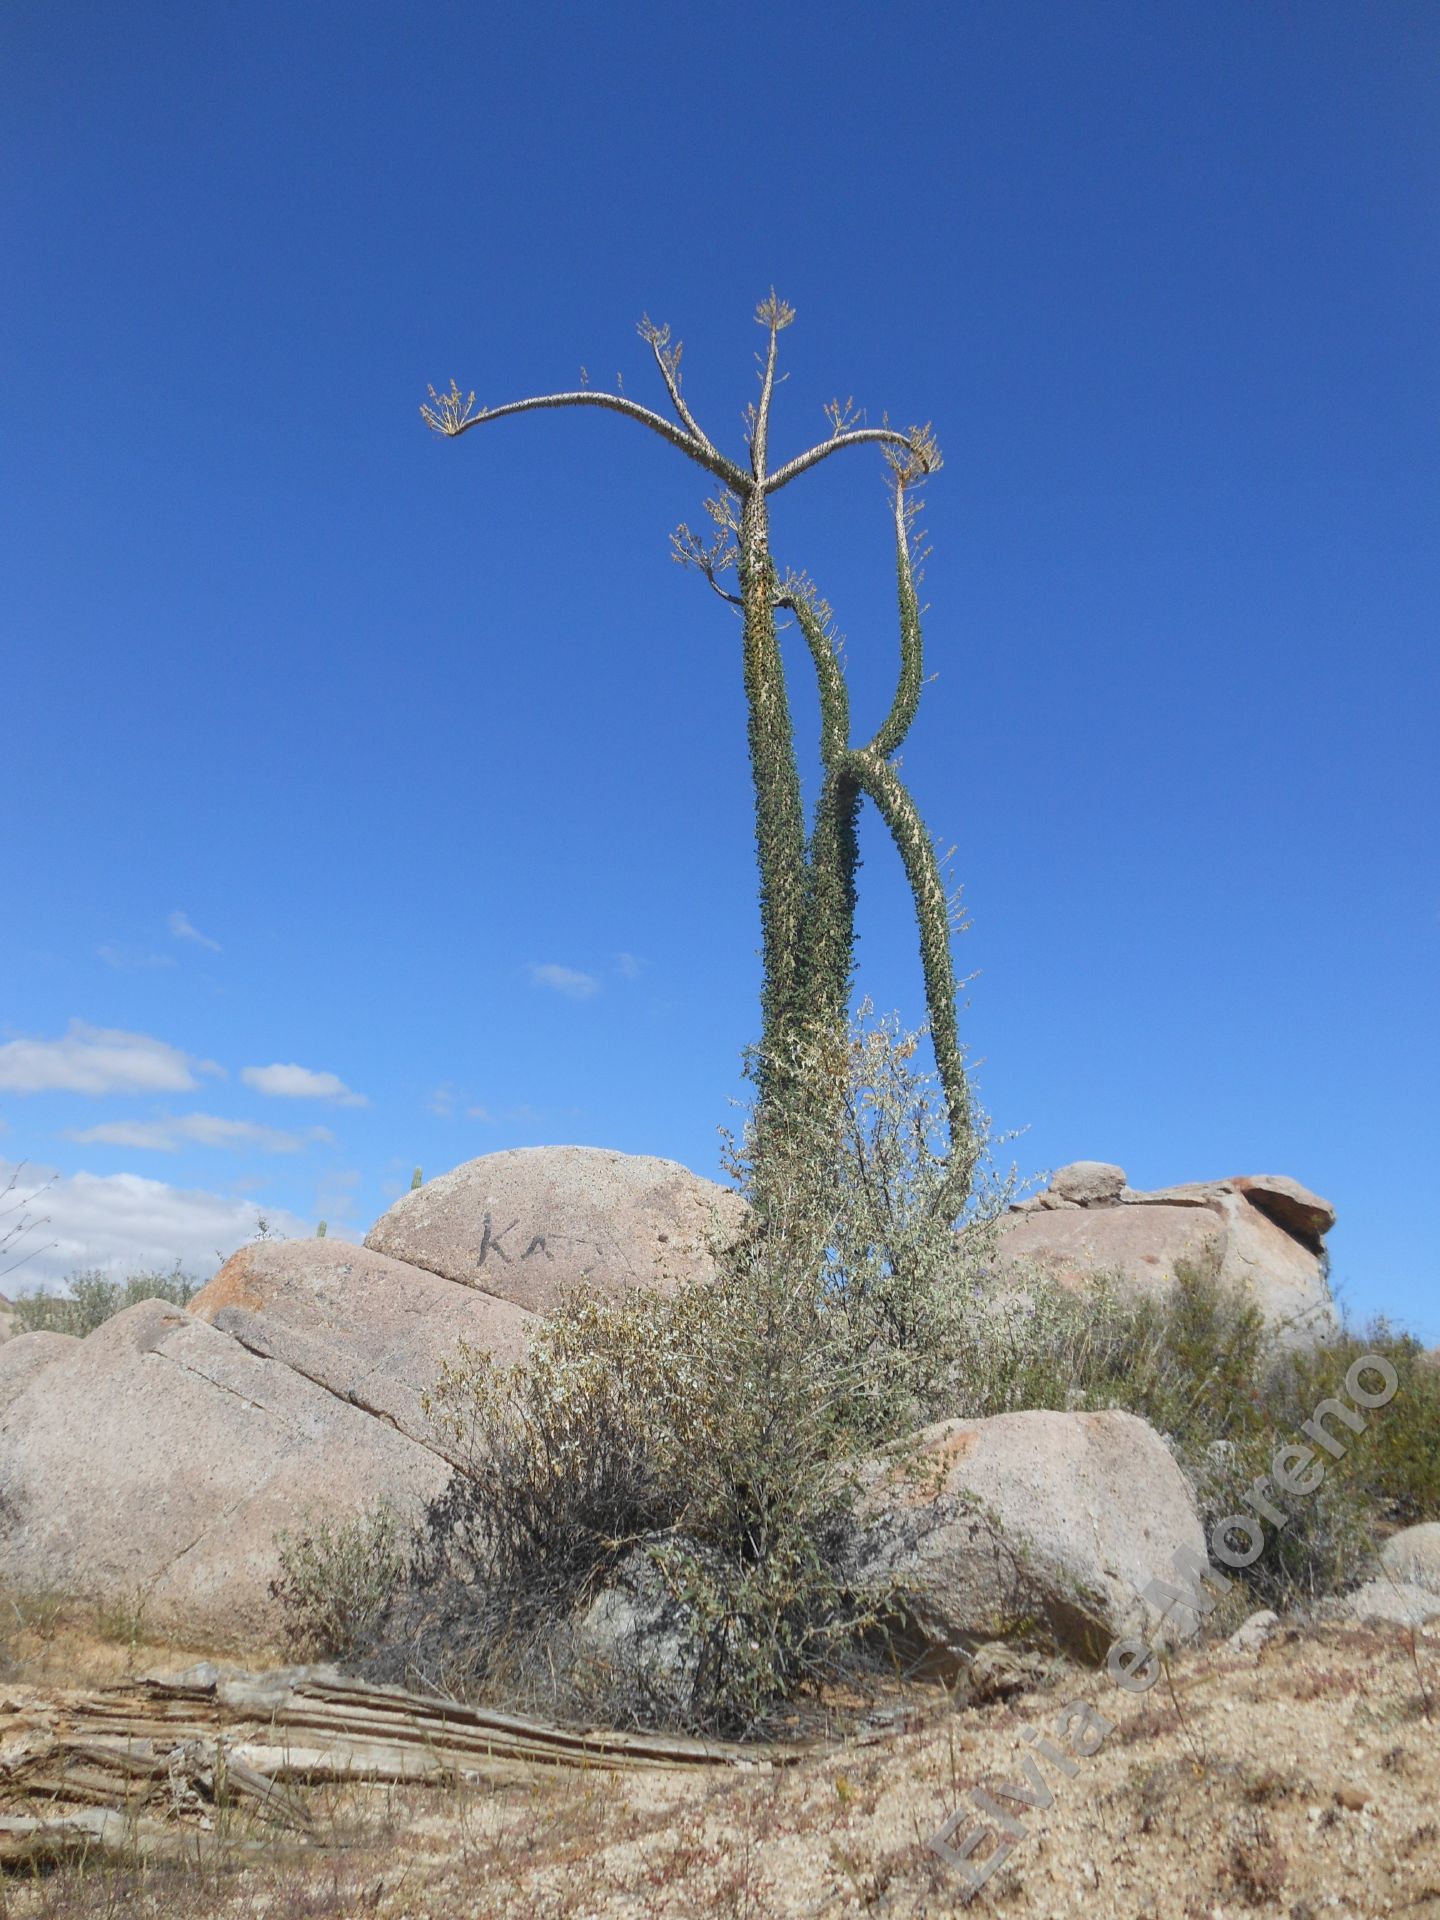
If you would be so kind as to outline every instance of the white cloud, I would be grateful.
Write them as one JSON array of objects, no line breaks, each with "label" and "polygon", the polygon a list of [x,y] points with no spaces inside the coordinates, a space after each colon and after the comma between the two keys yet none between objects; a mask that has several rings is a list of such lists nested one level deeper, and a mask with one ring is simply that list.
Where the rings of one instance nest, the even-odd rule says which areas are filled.
[{"label": "white cloud", "polygon": [[220,943],[196,929],[184,911],[176,909],[169,914],[167,923],[170,932],[173,937],[192,941],[211,951],[217,952],[221,951]]},{"label": "white cloud", "polygon": [[216,1063],[195,1060],[168,1044],[145,1034],[95,1028],[73,1019],[65,1036],[55,1040],[17,1039],[0,1046],[0,1090],[21,1093],[60,1091],[87,1094],[190,1091],[197,1085],[194,1072],[222,1073]]},{"label": "white cloud", "polygon": [[554,963],[531,963],[527,970],[532,984],[546,987],[567,997],[578,999],[588,999],[601,991],[601,983],[593,975]]},{"label": "white cloud", "polygon": [[[177,1263],[199,1277],[213,1272],[221,1259],[254,1237],[257,1212],[263,1212],[273,1230],[290,1237],[308,1237],[314,1227],[288,1211],[229,1195],[177,1187],[129,1173],[101,1177],[82,1172],[55,1180],[31,1208],[38,1227],[10,1250],[6,1268],[36,1249],[6,1284],[6,1291],[58,1281],[78,1269],[98,1268],[118,1274],[170,1269]],[[46,1170],[27,1168],[21,1178],[27,1190],[47,1179]],[[0,1189],[14,1168],[0,1161]]]},{"label": "white cloud", "polygon": [[170,968],[177,964],[173,956],[106,943],[97,948],[98,956],[108,965],[120,970]]},{"label": "white cloud", "polygon": [[178,1152],[190,1144],[227,1148],[253,1148],[266,1153],[298,1153],[311,1143],[333,1144],[333,1135],[323,1127],[311,1128],[304,1134],[285,1132],[251,1122],[197,1113],[149,1121],[129,1120],[104,1123],[82,1130],[69,1130],[64,1136],[78,1144],[102,1144],[143,1151]]},{"label": "white cloud", "polygon": [[472,1105],[465,1109],[466,1118],[470,1118],[485,1124],[495,1124],[497,1117],[491,1110],[482,1105]]},{"label": "white cloud", "polygon": [[456,1096],[456,1091],[452,1083],[443,1083],[432,1091],[428,1104],[429,1112],[436,1118],[447,1120],[453,1116]]},{"label": "white cloud", "polygon": [[242,1082],[260,1092],[273,1097],[324,1099],[343,1106],[365,1106],[369,1104],[366,1097],[349,1089],[334,1073],[312,1070],[293,1063],[276,1063],[265,1067],[244,1067],[241,1072]]},{"label": "white cloud", "polygon": [[615,970],[623,979],[632,980],[638,978],[643,968],[643,962],[636,956],[623,950],[615,955]]}]

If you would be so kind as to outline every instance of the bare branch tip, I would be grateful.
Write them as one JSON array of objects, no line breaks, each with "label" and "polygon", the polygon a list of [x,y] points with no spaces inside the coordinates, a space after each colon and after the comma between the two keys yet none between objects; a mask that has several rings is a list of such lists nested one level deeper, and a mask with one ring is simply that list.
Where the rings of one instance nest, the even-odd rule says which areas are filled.
[{"label": "bare branch tip", "polygon": [[422,404],[420,410],[422,418],[431,430],[445,437],[454,437],[483,416],[483,410],[476,411],[476,395],[473,390],[467,395],[462,395],[453,377],[448,391],[439,394],[432,384],[428,386],[429,404]]},{"label": "bare branch tip", "polygon": [[938,440],[930,423],[920,426],[911,426],[904,448],[886,448],[886,456],[900,488],[917,484],[939,470],[943,462]]},{"label": "bare branch tip", "polygon": [[756,323],[769,329],[772,334],[777,333],[790,325],[795,317],[795,310],[777,296],[773,285],[766,299],[757,305],[755,316]]}]

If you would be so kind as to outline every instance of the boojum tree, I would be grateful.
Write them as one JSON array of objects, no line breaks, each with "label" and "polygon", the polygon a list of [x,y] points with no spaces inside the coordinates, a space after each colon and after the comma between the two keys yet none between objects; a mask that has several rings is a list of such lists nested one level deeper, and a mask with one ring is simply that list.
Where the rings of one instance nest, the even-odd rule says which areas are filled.
[{"label": "boojum tree", "polygon": [[[858,816],[864,798],[872,800],[894,840],[910,885],[917,918],[929,1027],[945,1098],[950,1140],[947,1202],[957,1213],[969,1188],[975,1157],[975,1133],[957,1026],[950,904],[933,844],[893,761],[916,716],[923,679],[922,637],[913,547],[916,488],[941,465],[939,448],[929,425],[902,431],[859,424],[852,403],[828,405],[830,435],[801,454],[772,466],[769,435],[779,336],[795,313],[772,292],[755,313],[768,338],[760,363],[760,395],[746,412],[747,465],[728,458],[699,426],[681,390],[682,343],[646,317],[639,323],[674,410],[674,421],[621,393],[583,387],[481,408],[453,382],[420,410],[434,432],[451,439],[506,416],[542,409],[598,407],[639,422],[720,481],[720,491],[705,503],[714,531],[704,539],[683,524],[671,539],[676,557],[696,569],[741,613],[749,756],[754,788],[762,941],[762,1033],[756,1053],[758,1167],[767,1129],[795,1137],[796,1102],[809,1105],[802,1137],[826,1131],[825,1088],[837,1075],[822,1068],[846,1030],[854,964]],[[852,743],[850,701],[830,610],[806,575],[778,571],[771,554],[769,512],[772,496],[843,448],[877,446],[889,462],[898,572],[899,674],[889,712],[868,742]],[[776,616],[791,614],[812,657],[819,689],[821,784],[808,836]]]}]

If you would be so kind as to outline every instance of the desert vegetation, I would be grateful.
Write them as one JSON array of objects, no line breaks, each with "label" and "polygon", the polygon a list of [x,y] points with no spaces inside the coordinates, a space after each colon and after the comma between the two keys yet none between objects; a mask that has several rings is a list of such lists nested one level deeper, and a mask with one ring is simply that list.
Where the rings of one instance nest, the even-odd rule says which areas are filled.
[{"label": "desert vegetation", "polygon": [[197,1281],[177,1268],[169,1272],[137,1272],[120,1279],[97,1269],[80,1270],[68,1275],[61,1290],[36,1289],[23,1291],[13,1301],[14,1333],[51,1332],[83,1338],[117,1313],[146,1299],[159,1299],[183,1307],[197,1292]]},{"label": "desert vegetation", "polygon": [[[1239,1498],[1362,1352],[1386,1356],[1401,1382],[1393,1403],[1249,1569],[1210,1622],[1213,1636],[1262,1605],[1291,1613],[1364,1578],[1381,1537],[1395,1525],[1440,1516],[1440,1378],[1416,1341],[1380,1322],[1325,1347],[1287,1350],[1244,1293],[1183,1269],[1168,1293],[1138,1293],[1115,1275],[1078,1292],[998,1266],[992,1225],[1014,1189],[986,1157],[958,1237],[948,1216],[944,1094],[919,1064],[920,1036],[866,1019],[852,1028],[842,1068],[835,1177],[813,1180],[801,1139],[768,1216],[719,1253],[718,1281],[613,1302],[578,1293],[543,1320],[527,1360],[505,1367],[474,1347],[459,1350],[431,1395],[432,1416],[461,1468],[401,1567],[389,1518],[381,1511],[291,1543],[291,1602],[299,1646],[356,1659],[372,1677],[544,1712],[753,1737],[810,1726],[845,1689],[853,1699],[903,1670],[904,1578],[868,1585],[854,1576],[867,1462],[932,1421],[1036,1409],[1134,1412],[1154,1426],[1183,1468],[1207,1531]],[[758,1134],[753,1124],[730,1149],[731,1171],[745,1189]]]}]

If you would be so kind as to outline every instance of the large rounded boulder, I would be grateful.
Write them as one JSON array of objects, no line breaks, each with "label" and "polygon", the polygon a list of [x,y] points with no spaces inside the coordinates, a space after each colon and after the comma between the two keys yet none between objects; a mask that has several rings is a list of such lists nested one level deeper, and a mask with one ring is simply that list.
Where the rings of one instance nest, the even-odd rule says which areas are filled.
[{"label": "large rounded boulder", "polygon": [[1410,1583],[1440,1596],[1440,1520],[1414,1524],[1401,1530],[1386,1540],[1379,1555],[1386,1578]]},{"label": "large rounded boulder", "polygon": [[613,1298],[638,1289],[667,1290],[714,1275],[712,1245],[738,1233],[745,1209],[739,1197],[670,1160],[583,1147],[540,1147],[508,1150],[477,1158],[401,1197],[365,1236],[366,1248],[537,1313],[551,1309],[565,1292],[581,1286]]},{"label": "large rounded boulder", "polygon": [[45,1331],[18,1335],[0,1344],[0,1412],[21,1395],[35,1378],[79,1344],[74,1336]]},{"label": "large rounded boulder", "polygon": [[1038,1629],[1076,1659],[1099,1661],[1115,1637],[1156,1632],[1164,1611],[1143,1595],[1151,1582],[1174,1582],[1179,1551],[1206,1561],[1206,1540],[1187,1480],[1159,1436],[1144,1420],[1125,1412],[1020,1411],[981,1419],[954,1419],[931,1426],[871,1462],[863,1504],[867,1525],[857,1559],[861,1579],[883,1583],[898,1577],[905,1585],[904,1628],[923,1665],[943,1672],[958,1670],[982,1643],[1025,1637]]}]

